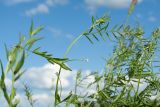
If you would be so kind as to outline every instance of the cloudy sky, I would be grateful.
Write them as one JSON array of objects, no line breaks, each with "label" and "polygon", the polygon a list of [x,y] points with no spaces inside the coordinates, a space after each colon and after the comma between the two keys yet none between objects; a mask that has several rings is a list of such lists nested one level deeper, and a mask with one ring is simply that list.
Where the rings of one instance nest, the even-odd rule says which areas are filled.
[{"label": "cloudy sky", "polygon": [[[62,57],[72,40],[88,28],[91,24],[91,16],[100,16],[107,12],[111,17],[111,25],[120,24],[124,22],[127,15],[128,7],[131,1],[132,0],[0,0],[0,50],[1,53],[0,58],[4,63],[6,62],[5,57],[4,46],[4,42],[9,48],[19,39],[19,34],[28,35],[28,32],[31,20],[33,20],[36,26],[42,25],[45,29],[38,35],[44,37],[44,40],[40,41],[37,45],[42,47],[42,50],[47,51],[52,54],[56,57]],[[64,89],[64,95],[68,93],[69,88],[74,84],[73,81],[77,70],[81,69],[85,72],[87,72],[83,74],[85,75],[91,71],[96,70],[101,71],[104,67],[105,63],[104,59],[110,56],[112,52],[113,44],[108,41],[95,42],[94,46],[88,42],[86,38],[82,38],[73,48],[67,57],[74,59],[88,59],[88,62],[80,61],[68,63],[68,65],[74,70],[71,72],[68,71],[63,73],[62,77],[62,81]],[[50,103],[52,99],[51,94],[49,90],[53,83],[52,83],[56,78],[55,74],[58,69],[58,65],[50,65],[43,59],[34,55],[30,55],[27,60],[25,66],[28,70],[24,76],[21,82],[17,83],[17,86],[20,87],[18,97],[22,98],[23,105],[27,105],[27,102],[23,101],[25,99],[23,91],[22,83],[25,82],[29,84],[35,94],[34,98],[44,101],[44,102],[37,102],[37,106],[41,107],[47,106],[45,102],[46,102]],[[153,29],[160,26],[160,14],[159,10],[160,0],[139,0],[135,10],[129,20],[129,24],[135,25],[138,23],[144,28],[146,32],[147,37]],[[10,85],[10,80],[9,78],[5,81]],[[92,76],[88,82],[93,80]]]}]

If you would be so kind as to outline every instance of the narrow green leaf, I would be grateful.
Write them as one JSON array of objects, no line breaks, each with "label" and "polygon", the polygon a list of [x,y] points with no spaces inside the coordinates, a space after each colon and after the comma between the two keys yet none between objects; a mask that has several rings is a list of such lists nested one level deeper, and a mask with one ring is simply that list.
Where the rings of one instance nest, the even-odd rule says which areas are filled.
[{"label": "narrow green leaf", "polygon": [[69,94],[69,95],[60,102],[61,103],[66,101],[72,97],[72,93]]},{"label": "narrow green leaf", "polygon": [[105,30],[106,31],[109,26],[109,21],[105,27],[104,26]]},{"label": "narrow green leaf", "polygon": [[30,45],[34,43],[39,40],[44,39],[42,38],[30,38],[26,43],[26,45]]},{"label": "narrow green leaf", "polygon": [[89,41],[91,44],[94,44],[92,40],[87,36],[85,36]]},{"label": "narrow green leaf", "polygon": [[40,32],[43,28],[44,27],[39,26],[41,27],[36,28],[38,29],[33,30],[31,35],[33,36]]},{"label": "narrow green leaf", "polygon": [[15,81],[16,81],[26,72],[24,71],[19,73],[15,76],[14,82]]},{"label": "narrow green leaf", "polygon": [[115,31],[118,26],[117,23],[111,30],[111,31]]},{"label": "narrow green leaf", "polygon": [[107,33],[105,33],[108,38],[112,41],[113,41],[110,35],[108,34],[110,33],[105,32]]},{"label": "narrow green leaf", "polygon": [[113,32],[112,31],[113,36],[118,40],[118,39],[117,35]]},{"label": "narrow green leaf", "polygon": [[98,41],[100,40],[97,38],[95,34],[92,34],[93,37]]},{"label": "narrow green leaf", "polygon": [[44,38],[30,38],[26,43],[25,47],[26,46],[28,46],[28,50],[30,50],[34,43]]},{"label": "narrow green leaf", "polygon": [[30,34],[29,32],[30,38],[32,36],[34,24],[32,20],[30,28]]},{"label": "narrow green leaf", "polygon": [[5,49],[7,60],[9,60],[9,52],[6,44],[4,45],[5,47]]},{"label": "narrow green leaf", "polygon": [[41,47],[39,47],[35,49],[32,51],[35,52],[39,50],[40,50]]},{"label": "narrow green leaf", "polygon": [[102,33],[100,31],[99,34],[104,41],[106,40]]},{"label": "narrow green leaf", "polygon": [[1,76],[1,80],[0,83],[1,81],[0,85],[2,85],[0,87],[2,90],[4,94],[4,96],[8,103],[10,103],[10,101],[7,91],[5,83],[5,75],[2,62],[1,61],[0,59],[1,72],[2,72]]},{"label": "narrow green leaf", "polygon": [[8,62],[6,70],[6,72],[9,72],[10,70],[14,65],[16,61],[18,50],[18,48],[14,47],[9,53]]},{"label": "narrow green leaf", "polygon": [[20,36],[19,40],[19,44],[18,42],[17,46],[21,46],[24,41],[25,41],[26,37],[24,36]]},{"label": "narrow green leaf", "polygon": [[49,62],[53,64],[55,63],[59,65],[61,67],[66,70],[72,71],[68,66],[63,63],[63,61],[59,61],[53,58],[52,59],[48,59]]},{"label": "narrow green leaf", "polygon": [[66,58],[53,58],[53,59],[59,61],[66,62],[70,59]]},{"label": "narrow green leaf", "polygon": [[45,58],[46,60],[53,64],[55,63],[61,66],[62,68],[66,70],[70,70],[71,72],[71,69],[69,67],[64,64],[68,59],[66,58],[61,58],[63,59],[59,58],[54,58],[50,55],[52,54],[47,54],[47,52],[43,52],[33,51],[33,53],[34,53]]},{"label": "narrow green leaf", "polygon": [[122,24],[120,27],[118,27],[117,31],[120,31],[123,26]]},{"label": "narrow green leaf", "polygon": [[1,78],[1,82],[4,82],[5,77],[3,65],[0,59],[1,72],[2,72]]},{"label": "narrow green leaf", "polygon": [[89,34],[90,33],[93,31],[93,27],[92,26],[89,30]]},{"label": "narrow green leaf", "polygon": [[15,69],[14,70],[14,75],[16,75],[20,70],[24,63],[25,57],[25,52],[24,50],[20,59],[16,65]]},{"label": "narrow green leaf", "polygon": [[96,23],[95,22],[95,19],[93,15],[92,17],[92,24]]}]

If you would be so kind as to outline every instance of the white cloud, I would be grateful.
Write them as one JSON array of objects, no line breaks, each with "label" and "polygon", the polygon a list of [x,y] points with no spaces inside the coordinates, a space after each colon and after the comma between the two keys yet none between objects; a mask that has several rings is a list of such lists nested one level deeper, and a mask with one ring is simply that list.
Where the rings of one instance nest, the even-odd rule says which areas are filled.
[{"label": "white cloud", "polygon": [[49,9],[47,5],[43,4],[39,4],[37,7],[33,8],[30,10],[26,11],[26,15],[29,16],[31,16],[42,13],[48,13],[49,11]]},{"label": "white cloud", "polygon": [[[85,3],[87,7],[87,9],[91,11],[91,12],[95,12],[97,8],[102,7],[117,8],[126,8],[130,5],[131,1],[132,0],[85,0]],[[142,0],[138,0],[138,3],[142,2]]]},{"label": "white cloud", "polygon": [[49,9],[54,6],[61,5],[65,5],[70,1],[68,0],[47,0],[43,3],[39,4],[35,7],[26,11],[25,14],[28,16],[33,16],[39,14],[49,13]]},{"label": "white cloud", "polygon": [[[54,105],[53,104],[53,99],[50,97],[52,96],[44,92],[40,93],[33,93],[32,97],[35,102],[34,105],[36,107],[44,107],[49,105],[50,104]],[[26,96],[24,95],[26,94],[18,93],[16,96],[17,99],[20,99],[20,103],[19,106],[26,107],[30,107],[30,105],[28,101]],[[5,107],[7,107],[6,105]]]},{"label": "white cloud", "polygon": [[141,13],[139,13],[135,16],[139,19],[141,19],[143,17]]},{"label": "white cloud", "polygon": [[[33,67],[27,70],[24,74],[19,81],[16,81],[15,87],[20,87],[17,89],[24,89],[23,86],[24,83],[32,89],[38,90],[45,91],[45,89],[50,89],[51,87],[55,88],[57,76],[58,72],[59,72],[60,66],[56,64],[53,65],[53,64],[48,63],[41,67]],[[74,89],[75,79],[77,71],[77,70],[68,71],[63,69],[61,71],[60,81],[61,81],[62,88],[67,89]],[[83,83],[82,85],[86,86],[90,83],[94,81],[94,76],[92,76],[90,70],[84,70],[86,71],[82,72],[82,77],[83,77],[87,76],[88,77],[83,80],[84,85]],[[5,81],[7,85],[8,88],[10,88],[12,83],[10,79],[8,78],[6,78]],[[65,90],[63,91],[67,91],[69,90]],[[87,75],[91,75],[89,76]]]},{"label": "white cloud", "polygon": [[68,4],[69,1],[67,0],[46,0],[46,4],[50,6],[57,5],[64,5]]},{"label": "white cloud", "polygon": [[[46,64],[45,66],[41,67],[36,67],[32,68],[27,71],[26,72],[21,79],[22,81],[25,80],[24,82],[27,82],[31,88],[44,89],[49,89],[53,86],[55,86],[57,77],[56,75],[58,72],[60,67],[58,66],[60,65],[54,64],[56,65],[50,64]],[[72,76],[71,75],[71,71],[62,70],[61,81],[62,87],[64,87],[64,88],[69,86],[69,82],[68,77]]]},{"label": "white cloud", "polygon": [[[52,104],[54,100],[53,96],[56,82],[57,77],[56,74],[58,73],[60,66],[56,64],[45,64],[44,66],[40,67],[33,67],[27,70],[25,74],[23,75],[19,81],[17,81],[15,87],[19,87],[17,89],[22,91],[18,92],[16,98],[20,99],[21,101],[20,106],[27,107],[29,106],[29,104],[23,90],[24,90],[23,83],[27,84],[27,85],[31,90],[33,94],[33,99],[36,100],[35,107],[44,107],[50,105],[48,104],[54,105]],[[76,73],[73,71],[67,71],[62,69],[61,74],[61,81],[62,87],[64,90],[62,93],[62,97],[63,97],[67,96],[69,92],[68,90],[74,88],[73,86],[74,86],[73,78],[74,78]],[[7,84],[7,88],[10,90],[11,89],[11,85],[12,83],[10,79],[6,77],[5,82]],[[3,100],[3,96],[1,99],[0,97],[0,103],[3,102],[3,105],[1,105],[5,107],[7,106],[4,99]],[[52,94],[48,94],[50,93],[50,89],[53,85],[53,92]]]},{"label": "white cloud", "polygon": [[33,99],[34,99],[40,102],[43,101],[43,102],[50,101],[51,100],[49,95],[45,93],[40,93],[42,94],[35,94],[33,95]]},{"label": "white cloud", "polygon": [[18,4],[31,2],[35,0],[1,0],[4,2],[8,5],[14,5]]},{"label": "white cloud", "polygon": [[74,36],[71,34],[64,32],[60,29],[59,29],[52,27],[48,26],[50,27],[47,28],[50,33],[51,31],[51,35],[57,38],[60,37],[65,37],[70,40],[73,40]]},{"label": "white cloud", "polygon": [[[146,83],[145,79],[141,79],[140,81],[139,88],[139,92],[140,92],[145,89],[148,85],[148,83]],[[132,84],[135,90],[137,90],[138,84],[138,79],[132,79],[128,85],[131,85]]]},{"label": "white cloud", "polygon": [[66,34],[66,38],[70,39],[68,40],[73,40],[74,38],[75,37],[71,34]]},{"label": "white cloud", "polygon": [[62,30],[56,28],[50,27],[48,27],[49,32],[51,32],[54,37],[58,37],[62,35],[63,34]]},{"label": "white cloud", "polygon": [[[54,100],[53,96],[55,87],[51,92],[49,92],[43,89],[49,89],[52,87],[50,86],[55,86],[56,75],[58,72],[60,67],[56,64],[45,64],[44,66],[40,67],[33,67],[29,69],[26,72],[21,79],[16,85],[16,87],[21,88],[22,88],[21,84],[23,83],[27,83],[27,86],[29,86],[33,93],[33,99],[35,99],[37,101],[35,107],[44,107],[48,105],[49,104],[53,105],[52,104]],[[61,75],[61,82],[63,89],[61,95],[63,98],[66,97],[69,93],[69,92],[74,90],[75,82],[75,81],[77,70],[70,71],[62,70]],[[86,70],[82,72],[82,77],[81,79],[83,80],[79,87],[78,88],[77,93],[78,91],[79,95],[83,96],[87,94],[91,94],[95,93],[96,84],[95,84],[88,88],[87,86],[95,81],[95,79],[94,75],[91,75],[91,71],[90,70]],[[29,107],[28,102],[24,94],[25,93],[18,93],[17,96],[21,101],[21,106],[25,107]],[[146,81],[143,79],[141,79],[140,82],[139,91],[142,91],[147,85]],[[132,79],[130,83],[128,83],[128,88],[132,84],[134,87],[136,89],[138,85],[137,79]],[[8,86],[11,86],[11,81],[10,79],[6,79],[5,81]],[[102,78],[99,82],[100,83],[100,87],[104,85],[104,79],[106,78]],[[156,96],[154,98],[154,96],[150,99],[154,99]],[[6,104],[4,102],[2,106]],[[1,99],[0,100],[0,104],[3,100],[1,102]],[[40,90],[42,91],[39,91]],[[51,93],[53,94],[50,94]]]},{"label": "white cloud", "polygon": [[[45,91],[45,90],[42,89],[49,89],[53,86],[54,87],[53,89],[54,91],[55,87],[57,76],[56,74],[58,73],[60,66],[56,64],[47,64],[41,67],[35,67],[31,68],[27,71],[26,72],[21,79],[21,83],[27,83],[30,88],[33,89]],[[74,89],[75,80],[76,76],[77,70],[69,71],[65,71],[67,70],[62,69],[60,78],[61,80],[61,84],[64,92],[62,93],[63,95],[61,96],[65,96],[73,89]],[[88,83],[94,82],[94,76],[92,75],[90,75],[91,74],[90,70],[84,70],[86,71],[82,72],[82,77],[84,78],[86,76],[88,77],[84,79],[81,85],[81,86],[86,87],[90,84]],[[90,91],[90,88],[87,89],[89,90],[83,90],[84,94]],[[90,76],[88,76],[89,74]],[[20,86],[20,83],[19,84]]]},{"label": "white cloud", "polygon": [[148,20],[151,22],[155,22],[157,20],[156,17],[152,16],[149,16]]},{"label": "white cloud", "polygon": [[10,90],[12,83],[12,81],[8,78],[6,78],[5,81],[6,85],[7,83],[7,88],[9,88]]},{"label": "white cloud", "polygon": [[[33,99],[36,100],[35,107],[43,107],[48,105],[49,104],[53,105],[54,98],[53,98],[55,87],[56,80],[57,78],[56,74],[58,73],[60,67],[56,64],[45,64],[44,66],[40,67],[33,67],[27,70],[26,72],[18,82],[17,80],[16,87],[23,89],[24,89],[22,84],[25,83],[29,86],[32,91],[33,95]],[[69,71],[67,71],[63,69],[61,72],[61,82],[63,90],[61,94],[62,99],[69,95],[70,92],[74,90],[75,79],[77,70]],[[27,107],[29,106],[28,102],[24,93],[20,92],[17,96],[21,101],[21,102],[20,106]],[[88,88],[86,89],[81,89],[77,91],[82,95],[84,95],[87,93],[92,93],[96,91],[93,89]],[[82,86],[86,87],[89,83],[94,81],[94,77],[92,76],[88,76],[88,77],[84,79],[85,84]],[[82,73],[82,77],[83,77],[90,74],[91,72],[88,70],[87,70]],[[6,79],[6,83],[8,83],[10,87],[11,85],[10,80],[8,79]],[[49,91],[51,87],[52,86],[54,87],[52,91],[51,92]],[[53,94],[50,94],[51,93]]]}]

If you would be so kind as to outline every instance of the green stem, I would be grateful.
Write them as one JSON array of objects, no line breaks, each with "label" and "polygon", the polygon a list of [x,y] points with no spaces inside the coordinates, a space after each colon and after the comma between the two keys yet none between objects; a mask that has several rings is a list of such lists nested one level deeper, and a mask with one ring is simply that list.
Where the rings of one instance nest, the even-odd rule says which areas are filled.
[{"label": "green stem", "polygon": [[136,92],[136,96],[135,96],[137,99],[139,89],[140,83],[142,72],[141,70],[139,76],[138,80],[138,84]]},{"label": "green stem", "polygon": [[[60,78],[61,70],[61,66],[60,68],[57,76],[56,87],[55,94],[55,98],[54,107],[58,106],[57,105],[57,99],[58,91],[59,83],[58,85]],[[73,46],[83,35],[82,34],[80,35],[76,38],[75,38],[71,44],[69,46],[66,51],[64,55],[64,58],[67,56]]]},{"label": "green stem", "polygon": [[127,15],[126,19],[124,23],[125,26],[127,26],[129,19],[130,15]]},{"label": "green stem", "polygon": [[66,51],[64,55],[64,58],[67,56],[73,46],[83,35],[82,34],[80,35],[76,38],[75,38],[71,44],[69,46]]},{"label": "green stem", "polygon": [[77,92],[77,81],[78,81],[76,77],[76,79],[75,90],[74,91],[76,92],[74,92],[76,96]]},{"label": "green stem", "polygon": [[61,70],[61,66],[60,68],[57,76],[56,87],[55,94],[55,98],[54,107],[58,106],[57,105],[57,101],[58,89],[58,85],[60,78]]}]

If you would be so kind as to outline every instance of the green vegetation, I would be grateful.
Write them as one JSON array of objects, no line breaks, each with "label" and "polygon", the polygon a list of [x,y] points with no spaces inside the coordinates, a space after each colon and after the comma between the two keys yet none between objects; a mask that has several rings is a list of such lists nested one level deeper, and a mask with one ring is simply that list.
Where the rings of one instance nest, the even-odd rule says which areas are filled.
[{"label": "green vegetation", "polygon": [[[156,69],[160,67],[160,66],[157,66],[159,59],[156,58],[159,53],[159,49],[160,29],[158,28],[154,30],[149,38],[144,37],[145,33],[142,27],[138,26],[134,27],[131,26],[126,23],[121,25],[117,25],[113,27],[110,27],[110,20],[109,16],[105,15],[103,17],[97,18],[92,17],[92,24],[90,28],[75,39],[68,48],[66,52],[62,58],[55,58],[50,54],[46,52],[40,51],[39,47],[33,49],[33,45],[42,38],[35,36],[42,30],[42,26],[35,29],[33,23],[31,25],[29,35],[28,37],[22,36],[19,41],[15,46],[9,49],[5,45],[7,59],[7,63],[5,67],[0,60],[1,69],[0,86],[3,96],[9,107],[18,107],[20,100],[16,98],[17,90],[18,87],[15,87],[15,83],[22,77],[25,72],[22,68],[25,62],[26,57],[28,57],[28,54],[35,54],[40,56],[46,59],[49,63],[53,64],[57,63],[60,67],[58,74],[57,73],[56,87],[54,96],[55,100],[52,106],[57,107],[63,104],[63,106],[67,107],[72,105],[78,107],[155,107],[159,107],[160,105],[159,101],[160,83],[158,72],[155,72]],[[75,82],[76,83],[74,92],[71,92],[66,98],[62,99],[60,94],[62,90],[59,90],[60,84],[59,84],[61,72],[62,69],[69,70],[68,72],[72,72],[70,68],[66,64],[66,62],[71,61],[67,58],[67,55],[76,42],[83,37],[87,38],[90,43],[94,44],[94,40],[99,41],[101,37],[103,40],[110,39],[110,41],[115,43],[115,48],[114,48],[112,56],[106,60],[106,65],[102,75],[97,72],[94,72],[88,76],[94,76],[95,81],[89,84],[87,88],[94,86],[96,90],[94,94],[82,96],[78,94],[77,90],[84,80],[84,76],[83,78],[80,70],[79,72],[78,70]],[[28,86],[24,84],[24,91],[29,102],[31,107],[34,107],[35,100],[32,97],[32,93]],[[11,73],[12,80],[11,91],[8,91],[5,81],[6,77]],[[135,0],[131,5],[129,11],[129,15],[131,14],[135,4]],[[140,87],[140,86],[145,84],[147,86],[142,89]],[[150,98],[156,95],[155,99]]]}]

